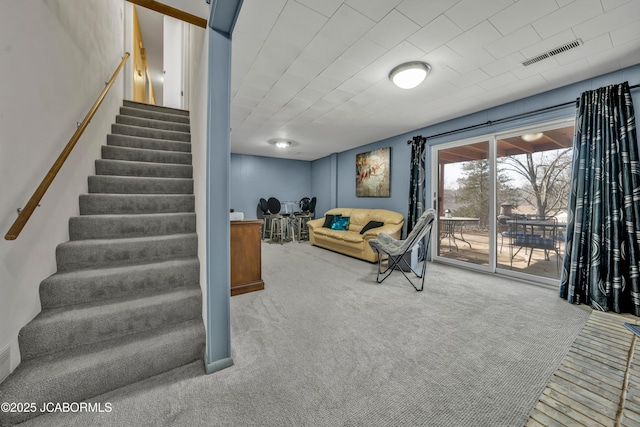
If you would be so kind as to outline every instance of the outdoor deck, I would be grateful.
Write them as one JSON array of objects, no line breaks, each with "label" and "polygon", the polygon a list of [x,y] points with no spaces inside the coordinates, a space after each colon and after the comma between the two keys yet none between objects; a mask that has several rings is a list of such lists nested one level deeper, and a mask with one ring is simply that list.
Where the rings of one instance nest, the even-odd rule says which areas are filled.
[{"label": "outdoor deck", "polygon": [[621,324],[625,323],[640,324],[640,319],[630,315],[619,315],[594,311],[573,344],[556,372],[552,377],[525,425],[529,427],[546,426],[640,426],[640,355],[636,356],[640,348],[636,336]]},{"label": "outdoor deck", "polygon": [[[562,257],[564,253],[564,242],[558,242],[560,259],[558,260],[554,251],[547,251],[549,259],[545,259],[545,251],[541,249],[533,249],[530,266],[527,265],[531,248],[521,248],[510,264],[510,253],[509,238],[501,240],[502,236],[497,235],[497,267],[554,279],[559,279],[562,266]],[[464,261],[478,265],[488,265],[489,238],[486,232],[473,228],[466,228],[463,232],[464,239],[470,243],[471,247],[465,242],[457,240],[457,251],[453,242],[449,245],[449,238],[445,237],[440,240],[440,256],[450,259]],[[455,237],[460,237],[457,231]],[[515,247],[513,253],[519,248]]]}]

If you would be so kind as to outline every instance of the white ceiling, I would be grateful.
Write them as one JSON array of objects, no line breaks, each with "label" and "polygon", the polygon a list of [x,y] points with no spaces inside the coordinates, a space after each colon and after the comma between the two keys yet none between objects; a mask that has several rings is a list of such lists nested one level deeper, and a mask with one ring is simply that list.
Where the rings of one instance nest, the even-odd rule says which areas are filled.
[{"label": "white ceiling", "polygon": [[[231,126],[232,152],[304,160],[312,160],[416,129],[532,95],[640,63],[640,0],[244,0],[233,38]],[[418,60],[428,62],[433,71],[420,86],[411,90],[398,89],[388,79],[389,70],[401,63]],[[582,46],[527,67],[520,65],[522,61],[578,38],[585,42]],[[287,151],[271,146],[267,141],[276,137],[296,141]]]}]

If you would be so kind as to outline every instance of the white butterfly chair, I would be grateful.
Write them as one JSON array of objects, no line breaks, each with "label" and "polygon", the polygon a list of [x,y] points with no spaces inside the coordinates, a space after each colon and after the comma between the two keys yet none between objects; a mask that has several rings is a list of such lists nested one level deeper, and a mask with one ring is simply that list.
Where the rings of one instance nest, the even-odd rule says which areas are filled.
[{"label": "white butterfly chair", "polygon": [[[424,286],[426,259],[423,261],[422,270],[419,274],[405,260],[404,255],[420,242],[427,235],[427,240],[425,243],[425,255],[429,246],[432,226],[435,219],[435,209],[428,209],[422,215],[416,223],[408,237],[403,240],[396,240],[389,235],[383,232],[379,233],[377,239],[370,240],[369,243],[373,250],[378,253],[378,269],[376,281],[381,284],[394,270],[399,270],[411,284],[416,291],[422,291]],[[422,279],[421,287],[418,289],[405,272],[401,264],[406,267],[418,277]],[[387,260],[387,266],[383,271],[382,267],[382,261]]]}]

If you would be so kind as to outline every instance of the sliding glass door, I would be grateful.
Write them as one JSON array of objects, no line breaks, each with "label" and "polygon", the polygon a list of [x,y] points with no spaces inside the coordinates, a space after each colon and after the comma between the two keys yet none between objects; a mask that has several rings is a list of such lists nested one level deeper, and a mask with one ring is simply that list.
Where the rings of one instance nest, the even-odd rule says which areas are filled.
[{"label": "sliding glass door", "polygon": [[481,139],[455,142],[432,147],[432,187],[434,191],[434,204],[439,216],[437,236],[434,235],[434,260],[509,275],[513,275],[550,284],[558,283],[564,250],[564,241],[573,137],[573,124],[566,121],[541,126],[487,136]]},{"label": "sliding glass door", "polygon": [[490,201],[492,188],[489,155],[490,141],[486,140],[450,146],[437,150],[438,225],[439,237],[436,245],[438,256],[452,260],[483,266],[489,266],[489,257],[490,253],[489,240]]}]

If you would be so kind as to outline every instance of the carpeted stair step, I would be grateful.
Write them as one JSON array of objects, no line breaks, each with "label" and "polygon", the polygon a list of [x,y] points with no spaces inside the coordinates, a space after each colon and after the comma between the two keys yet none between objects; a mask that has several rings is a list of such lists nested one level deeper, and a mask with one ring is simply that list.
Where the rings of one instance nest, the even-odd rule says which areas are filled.
[{"label": "carpeted stair step", "polygon": [[191,143],[175,141],[162,140],[150,138],[137,137],[125,135],[121,135],[107,134],[107,145],[134,148],[182,152],[191,153]]},{"label": "carpeted stair step", "polygon": [[90,193],[133,194],[193,194],[193,179],[181,178],[159,178],[137,177],[126,177],[102,175],[100,176],[90,176],[88,180],[88,188]]},{"label": "carpeted stair step", "polygon": [[156,163],[184,164],[192,165],[192,157],[191,153],[185,152],[132,148],[106,145],[101,147],[102,159],[122,160],[131,161],[138,161]]},{"label": "carpeted stair step", "polygon": [[191,122],[189,116],[182,115],[150,110],[138,108],[128,107],[125,106],[120,108],[120,114],[123,115],[144,118],[159,120],[170,122],[188,124]]},{"label": "carpeted stair step", "polygon": [[154,177],[177,178],[193,178],[193,170],[191,165],[159,163],[143,162],[130,161],[106,159],[99,159],[95,161],[96,175],[126,176],[139,177]]},{"label": "carpeted stair step", "polygon": [[157,262],[164,260],[193,257],[197,255],[197,237],[194,233],[163,236],[142,237],[119,239],[97,239],[66,242],[57,246],[56,250],[57,272],[94,268],[103,268],[113,266]]},{"label": "carpeted stair step", "polygon": [[169,140],[186,142],[190,142],[190,133],[157,129],[114,123],[112,126],[112,133],[126,135]]},{"label": "carpeted stair step", "polygon": [[158,328],[198,318],[202,315],[201,291],[198,285],[168,289],[148,295],[142,295],[137,298],[125,298],[42,311],[31,322],[21,329],[18,337],[22,360],[27,360],[69,349],[97,343],[154,328]]},{"label": "carpeted stair step", "polygon": [[164,130],[190,133],[190,125],[186,124],[170,122],[165,121],[139,117],[122,115],[118,115],[116,118],[116,123],[147,128]]},{"label": "carpeted stair step", "polygon": [[180,286],[196,286],[199,282],[199,263],[196,257],[162,261],[157,263],[139,264],[98,269],[80,270],[53,274],[40,283],[40,297],[42,309],[48,309],[120,298],[148,292],[161,291]]},{"label": "carpeted stair step", "polygon": [[196,233],[196,218],[195,213],[159,213],[161,214],[99,215],[85,215],[69,218],[69,233],[71,241],[93,239],[125,238],[186,233]]},{"label": "carpeted stair step", "polygon": [[[39,409],[46,402],[79,402],[124,386],[202,359],[205,345],[205,333],[202,319],[198,318],[166,327],[129,335],[116,339],[53,354],[21,363],[18,367],[0,386],[0,393],[3,402],[34,402]],[[11,425],[37,416],[42,413],[15,412],[1,412],[0,417],[0,425]]]},{"label": "carpeted stair step", "polygon": [[147,104],[145,103],[141,103],[133,101],[125,100],[123,104],[126,107],[141,109],[152,111],[185,116],[189,117],[189,111],[185,110],[168,107]]},{"label": "carpeted stair step", "polygon": [[97,194],[83,194],[79,196],[79,207],[81,215],[125,214],[171,213],[174,212],[194,212],[195,208],[195,195],[171,194],[172,195],[163,194]]}]

